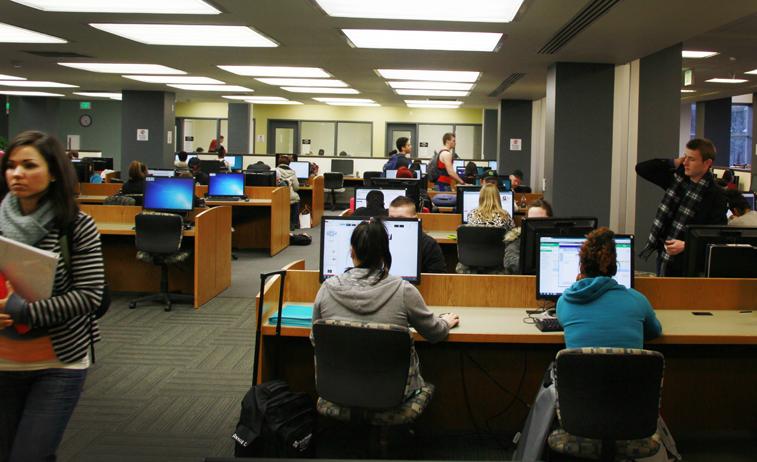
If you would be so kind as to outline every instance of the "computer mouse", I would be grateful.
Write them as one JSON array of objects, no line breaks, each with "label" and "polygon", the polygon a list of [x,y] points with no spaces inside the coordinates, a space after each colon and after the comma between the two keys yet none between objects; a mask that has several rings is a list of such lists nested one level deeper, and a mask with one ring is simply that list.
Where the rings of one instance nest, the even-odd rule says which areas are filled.
[{"label": "computer mouse", "polygon": [[556,308],[551,308],[546,311],[546,312],[548,316],[552,317],[556,317]]}]

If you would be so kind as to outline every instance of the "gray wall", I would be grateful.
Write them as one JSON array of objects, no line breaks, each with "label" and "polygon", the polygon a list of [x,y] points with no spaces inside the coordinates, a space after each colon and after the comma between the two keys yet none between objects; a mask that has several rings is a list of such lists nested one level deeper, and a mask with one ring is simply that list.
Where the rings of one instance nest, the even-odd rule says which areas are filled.
[{"label": "gray wall", "polygon": [[[499,108],[499,170],[503,173],[510,173],[517,168],[524,172],[524,183],[527,185],[531,184],[530,174],[531,166],[531,146],[532,110],[533,102],[529,100],[501,100]],[[517,138],[522,140],[521,151],[510,151],[510,138]]]},{"label": "gray wall", "polygon": [[0,95],[0,138],[4,138],[8,143],[10,138],[9,133],[9,116],[6,112],[6,103],[10,97],[4,95]]},{"label": "gray wall", "polygon": [[[637,161],[639,162],[655,158],[673,158],[679,154],[681,110],[680,94],[681,76],[681,43],[640,59]],[[662,189],[640,178],[637,178],[635,230],[637,238],[637,253],[644,247],[657,207],[663,195]],[[651,257],[647,262],[636,257],[637,270],[655,271],[655,258]]]},{"label": "gray wall", "polygon": [[717,155],[714,165],[719,166],[730,166],[730,145],[731,111],[732,101],[730,97],[697,103],[697,122],[703,119],[702,132],[703,136],[709,139],[714,143],[717,150]]},{"label": "gray wall", "polygon": [[252,148],[250,145],[251,114],[251,105],[247,103],[228,103],[228,139],[226,140],[227,150],[230,153],[252,153]]},{"label": "gray wall", "polygon": [[[556,63],[548,69],[547,84],[545,166],[547,185],[545,196],[553,205],[555,214],[561,216],[597,216],[601,226],[609,225],[611,182],[614,80],[614,66],[610,64],[566,63]],[[530,165],[526,164],[524,169],[530,169]]]},{"label": "gray wall", "polygon": [[[104,157],[113,157],[116,170],[121,163],[121,102],[115,101],[92,100],[92,110],[79,110],[79,101],[67,100],[61,100],[59,106],[57,135],[65,146],[67,135],[80,135],[80,150],[102,151]],[[92,124],[88,127],[82,127],[79,122],[79,117],[84,114],[89,114],[92,118]]]},{"label": "gray wall", "polygon": [[[167,141],[167,132],[171,131],[175,138],[175,93],[148,91],[123,91],[122,112],[121,121],[122,171],[126,171],[130,162],[136,160],[146,163],[150,168],[171,168],[173,164],[174,152],[174,144]],[[137,129],[149,129],[149,141],[137,141]]]},{"label": "gray wall", "polygon": [[28,130],[35,130],[54,134],[58,133],[58,112],[60,104],[60,98],[26,97],[10,97],[11,111],[9,122],[9,134],[11,139],[19,133]]},{"label": "gray wall", "polygon": [[497,141],[498,125],[498,110],[494,109],[484,109],[483,118],[483,131],[482,135],[483,151],[483,159],[487,159],[494,160],[498,159],[498,145]]}]

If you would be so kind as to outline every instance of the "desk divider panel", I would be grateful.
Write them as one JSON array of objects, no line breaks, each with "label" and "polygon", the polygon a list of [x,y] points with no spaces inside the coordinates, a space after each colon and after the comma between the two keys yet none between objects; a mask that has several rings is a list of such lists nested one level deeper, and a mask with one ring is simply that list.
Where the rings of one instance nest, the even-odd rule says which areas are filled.
[{"label": "desk divider panel", "polygon": [[231,260],[228,252],[219,251],[219,249],[231,249],[231,207],[219,206],[204,210],[195,216],[195,239],[194,262],[195,267],[194,276],[194,307],[198,308],[210,300],[216,295],[230,286],[231,278]]},{"label": "desk divider panel", "polygon": [[123,185],[120,183],[102,183],[98,184],[92,183],[78,183],[78,193],[82,195],[93,196],[109,196],[114,195],[120,192]]},{"label": "desk divider panel", "polygon": [[311,217],[312,227],[319,226],[324,212],[324,177],[320,175],[311,179],[312,194],[311,205]]},{"label": "desk divider panel", "polygon": [[129,223],[134,224],[136,215],[142,212],[142,206],[136,206],[101,205],[84,204],[80,204],[79,207],[81,211],[91,216],[96,223]]},{"label": "desk divider panel", "polygon": [[[270,256],[275,255],[284,249],[289,246],[290,212],[289,187],[277,187],[272,190],[270,197],[272,201],[271,208],[271,223]],[[275,214],[274,210],[280,212]]]},{"label": "desk divider panel", "polygon": [[419,213],[418,216],[422,221],[423,231],[427,232],[430,231],[456,231],[458,227],[462,224],[462,214],[443,213]]}]

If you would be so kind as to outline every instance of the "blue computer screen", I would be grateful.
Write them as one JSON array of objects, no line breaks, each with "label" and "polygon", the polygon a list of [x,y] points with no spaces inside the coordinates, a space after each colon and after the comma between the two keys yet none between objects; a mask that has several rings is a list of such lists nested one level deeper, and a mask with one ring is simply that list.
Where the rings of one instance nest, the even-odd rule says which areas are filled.
[{"label": "blue computer screen", "polygon": [[153,178],[153,180],[145,182],[144,199],[144,209],[183,212],[191,211],[193,209],[194,187],[194,179],[190,178]]},{"label": "blue computer screen", "polygon": [[244,174],[240,173],[212,173],[209,175],[208,192],[209,196],[244,196]]},{"label": "blue computer screen", "polygon": [[236,156],[225,156],[224,159],[229,165],[229,168],[233,170],[241,170],[243,166],[243,156],[238,156],[234,155]]}]

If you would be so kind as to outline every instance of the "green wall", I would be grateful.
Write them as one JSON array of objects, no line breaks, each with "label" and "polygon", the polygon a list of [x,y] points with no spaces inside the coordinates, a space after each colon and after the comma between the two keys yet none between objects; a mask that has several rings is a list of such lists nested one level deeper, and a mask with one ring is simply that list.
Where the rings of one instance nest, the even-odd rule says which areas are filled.
[{"label": "green wall", "polygon": [[[58,126],[57,135],[65,145],[66,135],[80,135],[80,149],[86,151],[102,151],[104,157],[114,157],[114,165],[121,165],[121,101],[111,101],[91,100],[92,109],[86,110],[79,109],[79,101],[69,100],[61,100],[58,111]],[[79,123],[79,117],[85,113],[91,115],[93,122],[89,127],[82,127]]]}]

